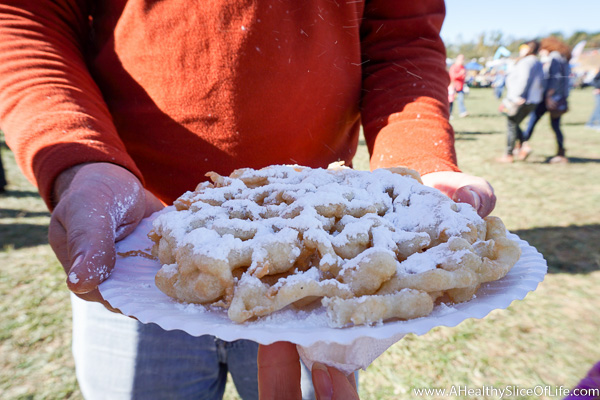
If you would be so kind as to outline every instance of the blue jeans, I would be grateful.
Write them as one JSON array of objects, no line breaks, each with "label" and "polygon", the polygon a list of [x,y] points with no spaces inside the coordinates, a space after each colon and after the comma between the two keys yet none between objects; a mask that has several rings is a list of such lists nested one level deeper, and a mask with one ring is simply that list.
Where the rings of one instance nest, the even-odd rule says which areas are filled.
[{"label": "blue jeans", "polygon": [[[241,399],[258,399],[257,366],[258,343],[246,340],[226,342],[211,336],[193,337],[182,331],[166,331],[155,324],[144,324],[122,315],[109,312],[101,304],[86,302],[72,295],[73,319],[73,351],[76,367],[77,378],[83,395],[87,400],[102,399],[116,400],[127,399],[222,399],[228,372],[230,373]],[[305,399],[314,398],[311,376],[303,365],[302,388]]]},{"label": "blue jeans", "polygon": [[[523,134],[522,141],[524,142],[529,141],[531,137],[534,129],[536,125],[541,118],[547,111],[546,105],[544,101],[542,101],[530,113],[530,117],[528,123],[527,129]],[[562,131],[560,127],[560,123],[561,117],[554,118],[550,117],[550,123],[553,130],[555,134],[558,150],[564,149],[564,137]]]},{"label": "blue jeans", "polygon": [[501,99],[503,94],[504,88],[504,86],[500,86],[502,87],[494,87],[494,93],[497,99]]},{"label": "blue jeans", "polygon": [[595,127],[600,127],[600,94],[595,94],[595,107],[591,115],[589,120],[586,125],[588,126]]},{"label": "blue jeans", "polygon": [[[455,101],[458,102],[459,112],[461,114],[465,113],[466,109],[464,101],[464,92],[462,91],[457,91],[455,97]],[[454,102],[452,102],[451,104],[450,102],[450,107],[449,112],[451,116]]]}]

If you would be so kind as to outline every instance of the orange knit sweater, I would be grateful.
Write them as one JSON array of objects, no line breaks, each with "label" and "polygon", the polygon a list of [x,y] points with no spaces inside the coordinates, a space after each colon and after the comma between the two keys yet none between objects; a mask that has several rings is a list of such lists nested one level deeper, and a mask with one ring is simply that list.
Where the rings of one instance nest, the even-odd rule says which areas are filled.
[{"label": "orange knit sweater", "polygon": [[169,203],[186,190],[193,189],[210,169],[226,175],[236,168],[295,163],[316,167],[338,160],[351,161],[356,149],[361,118],[371,157],[371,168],[406,164],[424,173],[442,170],[457,170],[451,127],[447,120],[447,96],[448,76],[445,70],[445,50],[439,35],[445,12],[443,0],[378,0],[366,1],[324,0],[161,1],[141,0],[3,0],[0,6],[0,126],[25,175],[36,184],[48,205],[55,176],[70,166],[89,161],[113,162],[131,170],[162,200]]}]

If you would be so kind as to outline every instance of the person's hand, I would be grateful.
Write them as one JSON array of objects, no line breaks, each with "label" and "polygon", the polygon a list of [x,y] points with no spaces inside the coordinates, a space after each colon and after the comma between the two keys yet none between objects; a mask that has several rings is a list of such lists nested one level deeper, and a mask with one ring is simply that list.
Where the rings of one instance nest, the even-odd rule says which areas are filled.
[{"label": "person's hand", "polygon": [[104,302],[97,288],[99,284],[108,278],[114,266],[116,257],[115,242],[130,234],[144,217],[162,208],[162,203],[154,196],[144,189],[137,177],[127,170],[114,164],[106,163],[93,163],[76,166],[62,173],[55,182],[54,193],[56,206],[52,214],[49,229],[49,242],[67,275],[67,284],[70,290],[85,300],[101,302],[110,309],[108,303]]},{"label": "person's hand", "polygon": [[439,190],[455,201],[471,204],[477,211],[480,216],[484,217],[490,214],[495,207],[496,199],[493,188],[485,179],[459,172],[445,171],[426,174],[422,176],[423,183],[428,186],[433,187]]},{"label": "person's hand", "polygon": [[[259,396],[260,400],[283,399],[301,399],[302,395],[300,386],[301,374],[301,368],[298,353],[294,344],[287,342],[277,342],[270,345],[260,345],[258,353],[258,374]],[[338,370],[334,368],[315,363],[312,369],[312,378],[317,400],[354,400],[359,399],[353,373],[347,376]]]},{"label": "person's hand", "polygon": [[554,100],[553,96],[548,95],[545,100],[547,110],[553,110],[558,108],[558,104],[557,101]]}]

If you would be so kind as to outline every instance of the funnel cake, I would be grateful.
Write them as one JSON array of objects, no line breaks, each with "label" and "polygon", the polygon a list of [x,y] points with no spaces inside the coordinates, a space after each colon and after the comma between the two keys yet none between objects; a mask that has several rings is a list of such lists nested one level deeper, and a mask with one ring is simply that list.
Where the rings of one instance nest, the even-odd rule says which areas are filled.
[{"label": "funnel cake", "polygon": [[381,169],[373,172],[357,171],[334,163],[327,170],[295,166],[271,166],[259,170],[245,169],[236,170],[228,177],[209,172],[210,182],[204,182],[175,201],[175,210],[161,215],[155,220],[148,236],[154,243],[152,251],[162,265],[155,278],[156,286],[169,296],[181,302],[205,304],[227,309],[229,318],[238,323],[269,314],[289,306],[306,309],[321,306],[326,308],[330,326],[340,327],[350,324],[371,324],[390,319],[409,319],[429,315],[436,301],[461,302],[471,299],[481,284],[504,277],[520,257],[519,245],[506,237],[506,231],[500,219],[493,217],[482,219],[470,205],[456,203],[437,190],[423,185],[417,172],[404,168]]}]

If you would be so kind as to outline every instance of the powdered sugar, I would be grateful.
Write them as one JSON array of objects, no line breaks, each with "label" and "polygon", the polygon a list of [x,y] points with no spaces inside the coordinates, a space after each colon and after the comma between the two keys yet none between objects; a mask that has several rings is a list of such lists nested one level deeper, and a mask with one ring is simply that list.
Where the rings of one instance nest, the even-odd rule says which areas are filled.
[{"label": "powdered sugar", "polygon": [[313,281],[321,281],[321,273],[319,269],[314,266],[306,271],[299,271],[289,276],[285,279],[280,279],[274,286],[273,284],[273,289],[277,290],[278,289],[285,284],[300,284],[304,282]]},{"label": "powdered sugar", "polygon": [[206,312],[207,310],[205,306],[201,305],[186,303],[175,303],[174,306],[176,309],[184,313],[189,314],[197,314]]},{"label": "powdered sugar", "polygon": [[72,272],[68,274],[68,277],[70,282],[76,284],[78,283],[80,279],[79,278],[76,273]]},{"label": "powdered sugar", "polygon": [[[373,232],[373,247],[391,248],[397,243],[417,234],[439,235],[442,230],[449,235],[457,235],[469,230],[468,224],[472,222],[481,223],[481,219],[472,207],[455,203],[435,189],[426,187],[410,177],[392,173],[386,170],[377,170],[372,173],[347,169],[335,171],[320,169],[302,169],[298,171],[295,166],[277,166],[262,170],[242,173],[239,179],[223,178],[228,186],[212,187],[205,184],[200,191],[186,193],[182,198],[192,204],[189,210],[174,211],[160,216],[154,223],[154,228],[168,230],[180,246],[192,243],[196,252],[218,258],[226,258],[231,249],[242,245],[254,248],[262,247],[266,236],[281,235],[288,229],[300,232],[323,244],[341,246],[361,233]],[[325,227],[328,215],[339,211],[335,207],[346,213],[338,225],[344,227],[341,232],[329,232]],[[257,187],[246,186],[243,178],[259,180],[264,177],[270,181],[266,185]],[[217,234],[220,230],[231,234]]]},{"label": "powdered sugar", "polygon": [[[368,260],[371,254],[389,253],[398,259],[397,273],[419,273],[435,268],[445,260],[463,256],[440,243],[442,237],[459,236],[485,223],[471,206],[456,203],[437,190],[425,186],[412,177],[382,169],[373,172],[357,171],[347,168],[315,169],[287,165],[273,166],[260,170],[241,170],[228,177],[211,174],[212,183],[202,183],[192,192],[188,192],[175,202],[177,210],[162,214],[153,222],[154,232],[172,242],[175,248],[190,247],[195,255],[246,268],[239,281],[249,285],[263,285],[256,275],[262,272],[265,265],[289,265],[291,270],[299,268],[298,262],[305,263],[298,272],[279,279],[272,289],[305,281],[332,282],[322,274],[333,267],[338,271],[351,272],[357,265]],[[165,273],[170,277],[177,273],[175,264],[167,264]],[[315,255],[301,258],[302,251],[307,248],[314,249]]]},{"label": "powdered sugar", "polygon": [[410,256],[404,261],[398,264],[398,273],[404,273],[415,274],[420,273],[437,268],[440,264],[450,261],[454,261],[458,263],[464,255],[468,254],[468,250],[451,251],[446,243],[441,244],[421,253],[416,253]]},{"label": "powdered sugar", "polygon": [[177,264],[166,264],[162,266],[163,271],[168,277],[172,277],[178,272],[178,268]]}]

